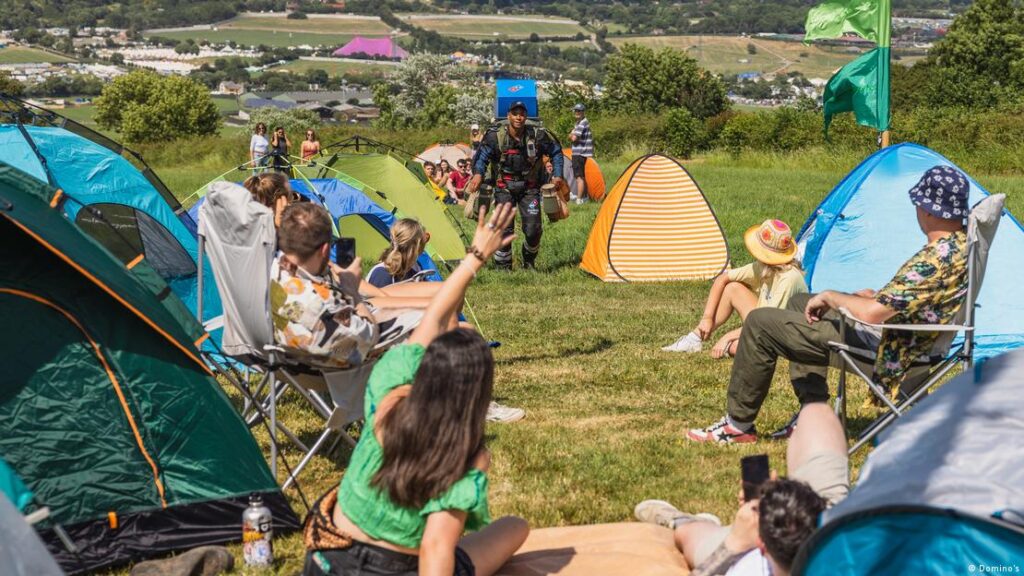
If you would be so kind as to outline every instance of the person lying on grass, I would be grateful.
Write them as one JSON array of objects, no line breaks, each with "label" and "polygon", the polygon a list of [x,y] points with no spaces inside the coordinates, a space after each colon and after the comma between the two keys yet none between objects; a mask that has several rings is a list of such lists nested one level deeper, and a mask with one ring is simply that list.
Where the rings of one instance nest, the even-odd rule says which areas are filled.
[{"label": "person lying on grass", "polygon": [[[841,318],[837,310],[843,308],[862,321],[874,324],[947,324],[955,317],[965,298],[967,286],[967,240],[964,223],[968,215],[969,181],[955,168],[940,165],[927,170],[908,194],[916,207],[917,223],[927,243],[901,267],[889,283],[879,291],[865,289],[852,294],[828,290],[816,295],[801,294],[791,298],[787,310],[764,308],[751,311],[745,322],[728,386],[726,416],[708,427],[689,431],[686,436],[693,441],[727,443],[756,441],[757,433],[754,422],[768,393],[778,358],[790,360],[790,379],[801,405],[828,400],[827,370],[831,359],[830,342],[841,342],[855,348],[877,351],[873,374],[876,383],[893,394],[900,392],[899,386],[914,360],[929,353],[940,332],[879,331],[861,324],[841,334]],[[773,437],[788,435],[788,425]]]},{"label": "person lying on grass", "polygon": [[[491,523],[487,500],[490,456],[484,445],[485,417],[492,394],[494,362],[489,346],[477,333],[464,329],[446,330],[471,281],[499,247],[507,246],[513,238],[501,236],[514,215],[512,206],[499,204],[486,224],[483,210],[468,254],[445,282],[407,343],[390,349],[375,365],[366,389],[364,427],[338,491],[328,530],[337,536],[335,546],[315,546],[307,553],[304,574],[310,576],[353,574],[459,576],[494,574],[524,542],[530,528],[524,520],[510,516]],[[463,537],[466,528],[477,532]]]},{"label": "person lying on grass", "polygon": [[787,462],[790,473],[788,479],[774,479],[763,486],[760,499],[743,502],[740,491],[741,506],[732,525],[723,527],[717,517],[709,514],[685,514],[662,500],[647,500],[637,505],[634,512],[638,520],[661,525],[673,530],[677,548],[682,552],[694,576],[788,576],[797,552],[816,530],[821,512],[845,498],[849,491],[849,465],[845,435],[838,419],[826,403],[817,403],[805,406],[798,416],[799,424],[788,443]]},{"label": "person lying on grass", "polygon": [[[794,294],[807,293],[807,287],[801,270],[795,260],[796,248],[789,226],[779,220],[767,220],[759,226],[752,227],[745,232],[744,241],[755,261],[745,266],[725,271],[714,280],[705,308],[704,314],[695,329],[661,350],[671,352],[700,352],[703,343],[736,312],[743,322],[751,310],[765,307],[784,308]],[[710,351],[713,358],[735,355],[742,328],[736,328],[723,335]]]}]

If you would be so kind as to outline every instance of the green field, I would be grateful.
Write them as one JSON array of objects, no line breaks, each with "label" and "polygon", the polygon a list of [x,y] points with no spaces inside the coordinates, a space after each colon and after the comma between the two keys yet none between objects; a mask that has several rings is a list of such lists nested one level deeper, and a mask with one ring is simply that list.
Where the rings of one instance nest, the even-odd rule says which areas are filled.
[{"label": "green field", "polygon": [[[776,73],[799,71],[809,78],[828,78],[835,70],[856,57],[854,53],[844,52],[843,48],[806,45],[800,42],[769,40],[735,36],[647,36],[643,37],[615,37],[610,40],[616,45],[632,43],[655,47],[670,47],[684,50],[704,67],[718,74],[735,74],[747,72]],[[748,44],[754,44],[757,54],[750,55],[747,50]]]},{"label": "green field", "polygon": [[400,17],[417,26],[447,36],[461,37],[471,39],[497,38],[526,39],[533,33],[537,33],[540,37],[551,36],[572,36],[580,32],[587,34],[589,33],[576,23],[559,20],[546,22],[522,21],[513,17],[435,17],[415,15],[411,19],[409,14],[401,14]]},{"label": "green field", "polygon": [[37,49],[19,46],[8,46],[0,49],[0,64],[54,63],[74,62],[74,59]]},{"label": "green field", "polygon": [[391,30],[378,19],[311,16],[304,20],[294,20],[281,16],[268,17],[256,16],[242,16],[216,24],[216,29],[195,29],[164,32],[147,32],[146,36],[157,36],[182,40],[192,39],[198,42],[203,40],[213,43],[225,43],[231,40],[242,45],[254,46],[262,44],[274,47],[283,47],[303,45],[322,46],[341,46],[356,35],[379,36],[387,35]]},{"label": "green field", "polygon": [[[490,478],[490,499],[492,515],[519,514],[536,527],[629,521],[636,502],[648,498],[667,499],[685,510],[711,512],[728,521],[734,512],[740,457],[767,451],[775,469],[785,472],[785,443],[769,441],[734,447],[696,445],[683,440],[685,429],[709,424],[723,414],[731,360],[713,360],[707,355],[665,354],[658,349],[692,328],[700,317],[709,283],[605,284],[587,275],[577,268],[598,205],[573,206],[569,220],[546,226],[537,272],[482,272],[467,296],[486,337],[503,342],[496,350],[495,391],[497,401],[527,409],[525,421],[488,427],[488,444],[493,454]],[[734,266],[750,261],[740,236],[749,225],[777,217],[797,228],[835,184],[862,159],[856,154],[813,149],[793,154],[712,155],[684,162],[713,206],[728,238]],[[181,198],[225,170],[245,150],[242,137],[219,139],[209,155],[167,151],[167,160],[153,167]],[[302,476],[302,489],[310,502],[338,482],[345,470],[348,454],[343,448],[339,454],[316,456]],[[773,387],[757,424],[760,430],[771,430],[783,424],[797,407],[783,360],[777,370]],[[279,407],[279,415],[301,438],[312,440],[320,430],[318,420],[296,395],[287,395]],[[294,574],[300,571],[304,553],[300,534],[278,537],[274,574]],[[1024,208],[1024,177],[973,174],[982,184],[1009,194],[1011,207]],[[862,424],[876,413],[862,406],[864,386],[854,385],[850,408],[854,421]],[[632,157],[601,158],[606,181],[610,187]],[[306,511],[294,488],[287,493],[300,516]],[[284,453],[293,465],[301,455],[289,446]],[[264,450],[269,449],[264,429],[255,432]],[[853,462],[856,472],[863,460],[863,452]],[[230,547],[240,562],[240,546]]]},{"label": "green field", "polygon": [[354,74],[372,74],[381,76],[394,71],[397,67],[372,62],[362,63],[343,61],[336,62],[328,61],[293,60],[283,65],[269,69],[275,71],[286,71],[303,74],[315,69],[321,69],[325,71],[331,76],[346,76]]},{"label": "green field", "polygon": [[257,46],[261,44],[273,47],[293,47],[302,45],[336,47],[340,47],[352,39],[352,35],[295,32],[240,29],[220,29],[218,30],[192,30],[152,33],[146,33],[147,37],[157,36],[182,41],[191,39],[197,42],[205,41],[215,44],[222,44],[232,41],[244,46]]},{"label": "green field", "polygon": [[281,16],[270,17],[258,16],[242,16],[217,24],[219,29],[271,30],[331,34],[339,34],[373,36],[380,36],[389,34],[390,28],[378,19],[311,15],[306,19],[291,19]]}]

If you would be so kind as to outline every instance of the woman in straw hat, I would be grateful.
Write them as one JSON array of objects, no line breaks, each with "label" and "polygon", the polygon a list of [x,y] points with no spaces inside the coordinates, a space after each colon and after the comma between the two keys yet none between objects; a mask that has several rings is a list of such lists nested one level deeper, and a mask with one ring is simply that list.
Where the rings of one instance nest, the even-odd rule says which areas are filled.
[{"label": "woman in straw hat", "polygon": [[[784,308],[792,295],[808,291],[799,263],[795,259],[797,249],[789,226],[780,220],[766,220],[759,226],[754,226],[747,230],[744,236],[745,244],[755,261],[743,267],[727,270],[714,280],[703,315],[696,328],[662,350],[672,352],[700,352],[703,341],[707,340],[715,330],[725,324],[735,310],[743,321],[751,309],[763,307]],[[734,356],[742,328],[736,328],[722,336],[712,349],[711,354],[714,358]]]}]

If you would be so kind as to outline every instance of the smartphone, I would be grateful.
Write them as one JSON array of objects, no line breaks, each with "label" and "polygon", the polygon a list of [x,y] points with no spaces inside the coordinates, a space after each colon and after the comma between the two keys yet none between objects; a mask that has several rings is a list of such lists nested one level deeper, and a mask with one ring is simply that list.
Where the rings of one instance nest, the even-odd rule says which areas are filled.
[{"label": "smartphone", "polygon": [[759,498],[762,485],[770,479],[769,458],[767,454],[760,454],[741,458],[741,475],[744,500],[748,501]]},{"label": "smartphone", "polygon": [[350,266],[356,257],[356,242],[355,238],[349,237],[340,237],[335,245],[335,260],[337,265],[343,268]]}]

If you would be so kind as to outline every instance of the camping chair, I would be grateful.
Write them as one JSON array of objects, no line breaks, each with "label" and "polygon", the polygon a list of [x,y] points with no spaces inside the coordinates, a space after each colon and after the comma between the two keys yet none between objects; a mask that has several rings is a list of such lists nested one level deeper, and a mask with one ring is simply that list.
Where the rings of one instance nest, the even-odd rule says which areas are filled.
[{"label": "camping chair", "polygon": [[[210,185],[208,196],[199,213],[199,259],[207,252],[223,306],[224,324],[222,347],[228,357],[261,376],[254,387],[207,353],[206,359],[218,372],[246,395],[257,398],[260,413],[266,412],[270,420],[271,448],[271,468],[276,478],[277,455],[276,430],[280,431],[305,454],[301,462],[290,474],[283,487],[287,488],[331,436],[362,417],[363,391],[373,363],[350,368],[317,368],[304,363],[274,344],[270,302],[270,271],[276,243],[273,212],[253,199],[247,190],[235,184],[217,181]],[[325,422],[325,428],[313,445],[308,447],[276,417],[276,401],[290,386],[300,393]],[[354,441],[345,433],[339,436],[354,447]],[[331,399],[330,404],[319,394],[327,390]],[[199,279],[201,291],[203,277],[200,271]],[[248,420],[251,425],[260,415]]]},{"label": "camping chair", "polygon": [[[887,412],[864,430],[850,451],[850,455],[870,441],[923,396],[948,373],[960,364],[966,369],[972,365],[974,321],[974,310],[984,277],[989,251],[1001,218],[1005,198],[1005,194],[995,194],[983,199],[971,210],[967,228],[968,250],[968,283],[963,303],[951,324],[940,325],[934,324],[874,324],[862,321],[845,309],[840,309],[840,342],[828,342],[831,352],[838,357],[840,372],[835,405],[836,413],[845,428],[847,421],[847,406],[846,380],[847,370],[852,371],[865,381],[871,394],[885,405]],[[862,334],[868,333],[880,338],[882,329],[893,330],[941,333],[930,353],[915,360],[900,386],[900,397],[894,402],[883,388],[872,379],[877,351],[846,344],[846,332],[853,323]],[[963,339],[954,347],[954,339],[962,331]]]}]

